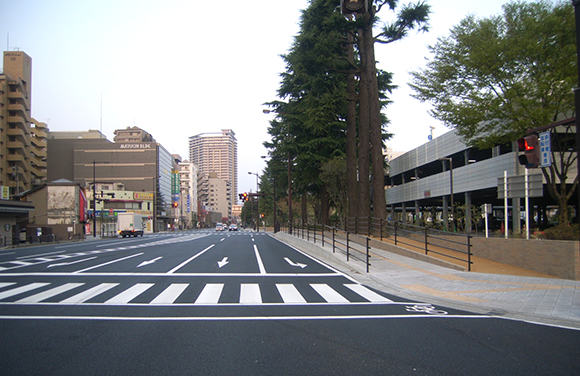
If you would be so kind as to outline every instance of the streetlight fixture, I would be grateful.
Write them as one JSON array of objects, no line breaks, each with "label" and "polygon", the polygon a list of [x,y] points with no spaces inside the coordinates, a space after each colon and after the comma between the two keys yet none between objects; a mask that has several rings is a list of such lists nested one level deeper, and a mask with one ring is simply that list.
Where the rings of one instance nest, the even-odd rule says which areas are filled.
[{"label": "streetlight fixture", "polygon": [[[444,161],[448,161],[449,163],[450,179],[450,201],[451,207],[452,223],[453,227],[452,231],[456,230],[455,229],[455,222],[454,207],[454,203],[453,182],[453,169],[452,158],[440,158],[437,160]],[[447,226],[448,221],[446,219],[446,228]]]},{"label": "streetlight fixture", "polygon": [[[256,215],[257,221],[256,219],[257,232],[259,232],[259,224],[260,218],[259,207],[259,203],[258,196],[256,196],[256,203],[257,211]],[[248,174],[257,176],[256,177],[256,194],[258,194],[259,190],[259,185],[258,178],[259,180],[259,175],[258,173],[248,172]]]}]

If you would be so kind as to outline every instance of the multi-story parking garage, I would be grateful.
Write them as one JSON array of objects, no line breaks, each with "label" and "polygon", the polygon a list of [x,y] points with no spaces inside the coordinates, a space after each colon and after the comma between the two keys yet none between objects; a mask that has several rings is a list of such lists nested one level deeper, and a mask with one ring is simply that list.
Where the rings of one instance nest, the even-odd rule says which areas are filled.
[{"label": "multi-story parking garage", "polygon": [[[506,171],[508,177],[525,174],[525,167],[519,164],[517,142],[483,150],[470,147],[463,143],[455,131],[451,131],[394,159],[389,162],[389,176],[386,198],[391,218],[407,221],[434,220],[450,217],[450,194],[453,193],[454,207],[465,213],[465,223],[472,223],[475,215],[473,209],[488,203],[492,205],[496,223],[502,223],[505,208],[504,200],[498,198],[498,179],[503,178]],[[547,220],[546,209],[558,204],[549,194],[543,177],[543,196],[530,198],[530,217],[540,221],[545,225]],[[509,228],[520,229],[524,199],[509,199],[508,207],[511,220]],[[569,189],[577,174],[577,168],[574,162],[566,181]],[[541,168],[529,169],[529,174],[541,174]],[[575,205],[578,200],[570,199],[571,205]],[[466,226],[466,231],[471,232],[470,226]]]}]

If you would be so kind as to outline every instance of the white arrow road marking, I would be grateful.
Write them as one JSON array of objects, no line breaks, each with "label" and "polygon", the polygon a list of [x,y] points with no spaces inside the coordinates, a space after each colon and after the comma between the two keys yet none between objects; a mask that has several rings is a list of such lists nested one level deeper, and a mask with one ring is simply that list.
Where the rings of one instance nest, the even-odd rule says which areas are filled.
[{"label": "white arrow road marking", "polygon": [[291,266],[304,268],[308,265],[307,264],[297,263],[295,263],[288,258],[286,257],[283,258],[291,265]]},{"label": "white arrow road marking", "polygon": [[219,268],[223,268],[222,267],[229,263],[228,258],[229,257],[224,257],[222,260],[217,262]]},{"label": "white arrow road marking", "polygon": [[157,258],[147,261],[145,261],[138,265],[137,268],[139,268],[139,267],[154,263],[158,260],[164,258],[162,257],[157,257]]},{"label": "white arrow road marking", "polygon": [[90,260],[97,258],[96,256],[88,258],[66,263],[52,264],[47,266],[47,268],[49,268],[59,266],[65,266],[74,264]]}]

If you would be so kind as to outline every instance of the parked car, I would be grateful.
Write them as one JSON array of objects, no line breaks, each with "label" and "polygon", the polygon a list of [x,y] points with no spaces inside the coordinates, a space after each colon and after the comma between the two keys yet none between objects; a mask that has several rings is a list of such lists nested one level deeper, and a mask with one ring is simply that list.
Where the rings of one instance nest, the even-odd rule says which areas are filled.
[{"label": "parked car", "polygon": [[221,223],[217,223],[215,229],[217,231],[224,231],[225,229],[224,225]]},{"label": "parked car", "polygon": [[230,224],[229,229],[229,231],[238,231],[238,226],[235,224]]}]

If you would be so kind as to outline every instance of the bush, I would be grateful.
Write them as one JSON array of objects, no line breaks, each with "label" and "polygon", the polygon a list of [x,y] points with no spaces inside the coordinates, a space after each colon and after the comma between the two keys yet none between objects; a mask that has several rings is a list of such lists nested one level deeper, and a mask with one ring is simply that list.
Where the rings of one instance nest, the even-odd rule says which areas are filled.
[{"label": "bush", "polygon": [[579,224],[574,224],[572,225],[560,225],[550,228],[549,228],[544,231],[546,239],[557,240],[579,240],[579,236],[580,226]]}]

